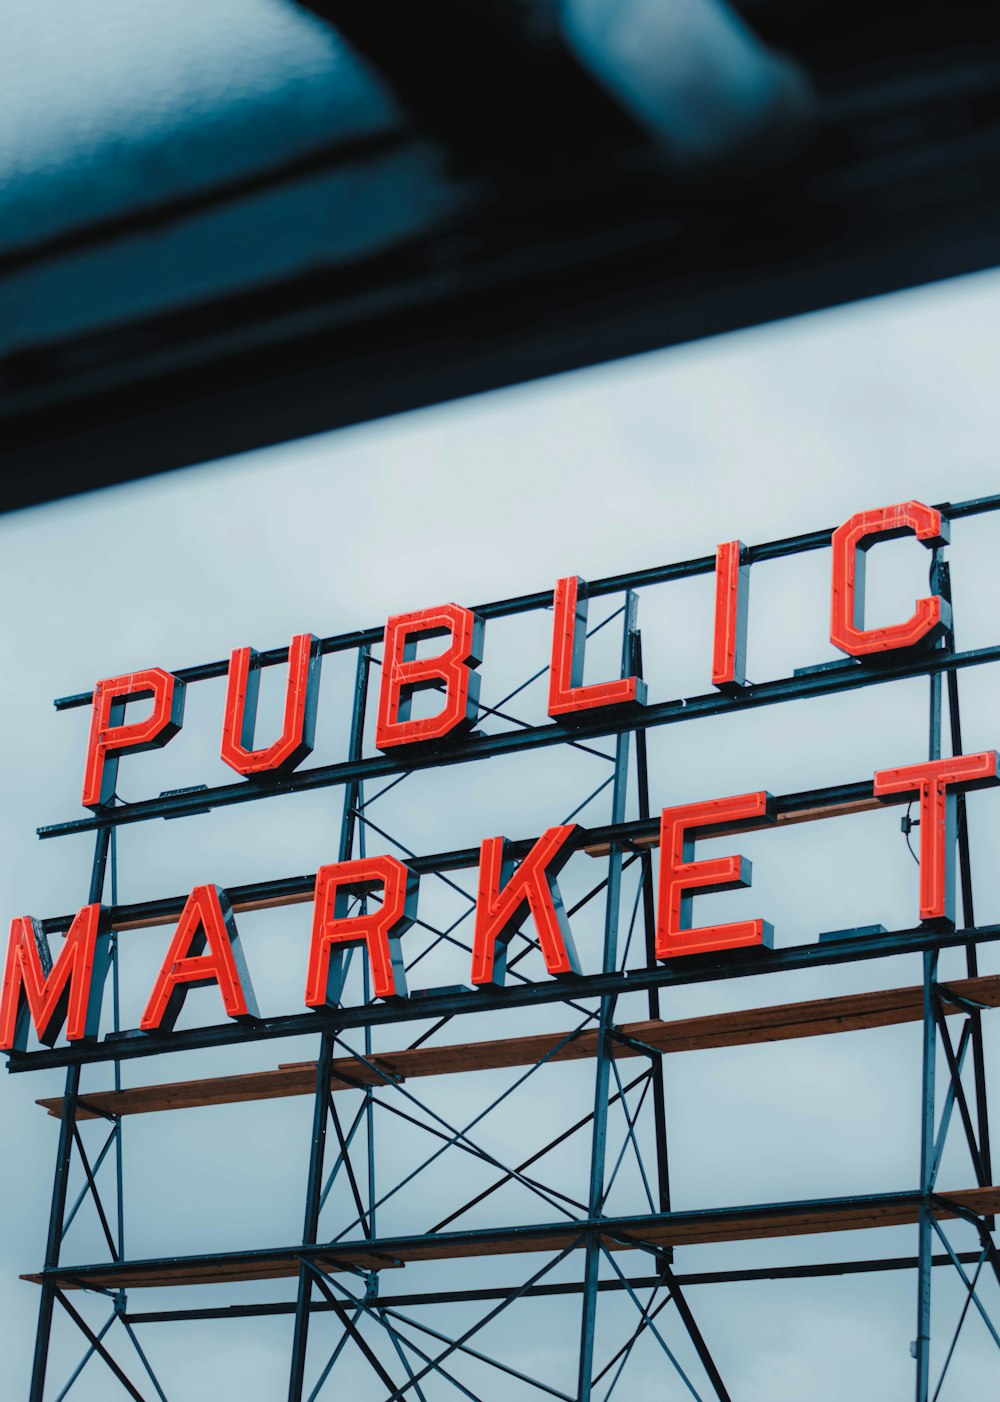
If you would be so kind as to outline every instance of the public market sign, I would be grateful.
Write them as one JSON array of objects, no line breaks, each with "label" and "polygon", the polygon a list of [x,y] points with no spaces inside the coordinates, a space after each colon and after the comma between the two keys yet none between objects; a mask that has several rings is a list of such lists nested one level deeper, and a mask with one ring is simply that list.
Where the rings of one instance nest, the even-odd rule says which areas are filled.
[{"label": "public market sign", "polygon": [[[467,736],[477,717],[485,621],[472,610],[452,603],[390,617],[385,626],[374,745],[384,754],[446,757],[448,746]],[[402,951],[406,932],[417,915],[419,876],[410,865],[387,853],[324,864],[316,874],[304,1001],[307,1009],[337,1008],[343,993],[349,950],[365,949],[375,998],[407,998]],[[69,1044],[84,1044],[98,1037],[103,987],[111,958],[111,911],[97,903],[78,911],[55,959],[40,921],[24,915],[11,922],[0,1006],[0,1051],[24,1051],[30,1027],[50,1047],[64,1031]],[[701,927],[693,923],[692,898],[696,893],[729,891],[750,885],[750,863],[737,854],[696,861],[693,844],[699,832],[774,822],[774,798],[761,791],[662,809],[654,955],[658,961],[772,945],[773,929],[763,917]],[[478,988],[503,986],[506,946],[520,925],[531,918],[548,975],[559,980],[581,973],[557,876],[578,844],[576,823],[549,826],[516,863],[503,836],[485,837],[480,846],[470,980]],[[851,516],[832,536],[831,642],[849,658],[876,667],[950,640],[949,602],[939,593],[918,600],[910,617],[879,629],[864,626],[864,567],[866,552],[881,541],[912,534],[931,550],[946,544],[950,525],[940,510],[912,501]],[[140,1020],[139,1033],[169,1033],[191,987],[215,985],[227,1017],[250,1026],[259,1016],[232,909],[223,888],[206,882],[188,896]],[[313,750],[321,660],[318,638],[300,633],[289,644],[282,734],[265,747],[254,744],[260,658],[247,646],[232,652],[221,729],[221,759],[240,776],[257,783],[292,773]],[[956,794],[1000,782],[997,753],[986,752],[923,761],[874,773],[874,798],[919,803],[919,917],[946,929],[953,924]],[[185,682],[159,666],[96,682],[81,802],[99,818],[111,815],[119,758],[166,745],[183,725]],[[569,576],[555,585],[547,715],[564,724],[587,721],[597,713],[627,715],[629,729],[642,729],[647,687],[636,674],[585,685],[583,677],[587,611],[586,582]],[[745,546],[732,540],[716,550],[711,684],[722,693],[746,694],[745,657],[749,577]],[[442,700],[433,716],[411,717],[411,699],[419,690],[433,690]],[[153,704],[142,720],[126,719],[126,705],[143,699]],[[442,640],[432,656],[417,644]]]}]

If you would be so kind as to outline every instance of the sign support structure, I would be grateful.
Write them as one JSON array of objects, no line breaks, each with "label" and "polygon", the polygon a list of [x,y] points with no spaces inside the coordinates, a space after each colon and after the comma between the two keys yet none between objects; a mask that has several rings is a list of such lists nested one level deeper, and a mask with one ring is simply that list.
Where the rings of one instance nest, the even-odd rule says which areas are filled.
[{"label": "sign support structure", "polygon": [[[1000,925],[976,925],[967,800],[955,795],[955,843],[962,918],[894,931],[842,931],[811,944],[657,961],[655,861],[659,827],[650,796],[647,733],[653,726],[927,675],[929,760],[942,758],[947,707],[948,750],[962,754],[958,670],[1000,661],[1000,646],[958,653],[952,627],[920,654],[804,669],[795,676],[676,703],[608,708],[542,728],[519,720],[509,707],[536,675],[476,717],[506,728],[402,755],[365,756],[364,735],[379,636],[372,630],[318,642],[319,650],[356,652],[347,760],[283,775],[279,787],[258,781],[107,807],[90,817],[41,830],[46,838],[86,830],[96,834],[88,903],[100,903],[110,874],[113,1039],[9,1053],[11,1072],[65,1065],[64,1095],[43,1105],[60,1120],[48,1234],[39,1283],[40,1303],[29,1402],[63,1402],[88,1368],[104,1367],[114,1376],[108,1394],[163,1402],[176,1396],[149,1335],[157,1324],[198,1320],[225,1332],[230,1320],[283,1316],[289,1325],[288,1402],[321,1402],[360,1361],[374,1399],[544,1397],[606,1402],[624,1394],[638,1345],[655,1347],[666,1387],[721,1402],[740,1395],[731,1357],[706,1323],[701,1303],[709,1285],[843,1276],[908,1271],[916,1281],[915,1402],[948,1397],[949,1368],[970,1320],[977,1316],[1000,1351],[1000,1256],[993,1227],[1000,1191],[993,1181],[982,1017],[1000,1002],[1000,977],[980,974],[978,949],[1000,938]],[[600,781],[564,823],[610,794],[606,820],[581,829],[575,847],[602,860],[601,875],[565,914],[602,904],[603,948],[599,972],[537,980],[519,966],[527,956],[540,967],[540,946],[528,917],[509,940],[505,987],[433,989],[418,999],[374,999],[364,945],[343,955],[362,969],[362,1002],[234,1024],[134,1035],[120,1029],[119,959],[138,931],[176,919],[183,897],[127,905],[118,903],[116,833],[119,825],[319,787],[343,786],[338,861],[392,848],[425,879],[446,882],[469,906],[450,927],[424,926],[433,948],[466,943],[476,898],[461,876],[477,865],[477,850],[417,855],[379,825],[373,810],[383,792],[421,769],[550,746],[571,745],[600,763]],[[670,1193],[668,1055],[906,1022],[922,1027],[919,1162],[897,1192],[677,1210]],[[130,1114],[280,1095],[313,1095],[301,1241],[285,1246],[140,1259],[126,1257],[123,1120]],[[920,953],[921,985],[675,1021],[661,1020],[660,993],[666,987]],[[479,1127],[496,1108],[567,1059],[593,1062],[593,1108],[515,1163],[487,1145]],[[912,1226],[916,1253],[697,1271],[686,1269],[697,1244]],[[315,1062],[168,1086],[123,1086],[123,1063],[170,1050],[303,1035],[316,1037]],[[477,1162],[489,1179],[466,1199],[459,1185],[442,1219],[390,1235],[383,1209],[445,1155]],[[580,1309],[557,1372],[545,1371],[483,1337],[498,1317],[568,1303]],[[621,629],[620,679],[644,676],[638,613],[641,589],[714,569],[708,557],[591,584],[590,596],[622,600],[587,636],[617,621]],[[468,1123],[453,1123],[419,1088],[420,1077],[501,1068],[513,1070],[513,1080]],[[489,1042],[437,1040],[445,1027],[460,1036],[468,1014],[507,1006],[560,1007],[564,1031]],[[868,781],[777,797],[777,822],[815,821],[881,806]],[[66,1263],[65,1240],[84,1202],[93,1203],[107,1248],[107,1260]],[[233,911],[309,899],[305,878],[229,889]],[[67,1380],[49,1378],[53,1324],[63,1316],[83,1336],[84,1354]],[[271,1300],[188,1304],[188,1290],[255,1280],[278,1281]],[[937,1337],[932,1333],[935,1271],[956,1272],[964,1290],[961,1312]],[[428,1158],[397,1177],[388,1132],[402,1122],[428,1135]],[[448,1264],[483,1256],[509,1258],[510,1284],[452,1282]],[[828,530],[741,551],[741,568],[830,545]],[[548,1170],[547,1157],[570,1142],[589,1165],[585,1199]],[[971,1181],[946,1192],[937,1183],[945,1146],[958,1134],[966,1148]],[[509,1185],[521,1187],[538,1206],[530,1221],[487,1216]],[[539,594],[476,609],[477,616],[501,617],[547,606]],[[951,605],[950,577],[940,544],[931,551],[931,591]],[[142,1309],[142,1290],[170,1285],[186,1295],[178,1308]],[[951,521],[1000,508],[999,497],[941,508]],[[111,1062],[112,1089],[81,1089],[83,1070]],[[964,950],[966,977],[942,979],[939,964],[948,949]],[[630,1211],[611,1209],[613,1189],[627,1178],[638,1186]],[[333,1189],[342,1188],[354,1216],[329,1225]],[[624,1022],[619,1005],[641,993],[648,1020]],[[433,1291],[421,1273],[412,1289],[399,1267],[437,1265]],[[110,1304],[110,1315],[96,1328],[85,1316],[98,1296]],[[374,1033],[392,1028],[400,1050],[376,1051]],[[221,673],[211,664],[176,675],[188,683]],[[333,1346],[313,1325],[325,1315],[338,1324]],[[100,1189],[114,1175],[115,1212],[108,1214]],[[609,1299],[632,1306],[624,1333]],[[65,932],[69,916],[41,922],[49,934]],[[264,667],[286,660],[279,649],[258,659]],[[360,893],[351,910],[366,914],[371,896]],[[613,738],[613,753],[594,747],[601,737]],[[84,1179],[71,1203],[71,1173]],[[103,1136],[90,1148],[88,1122]],[[422,1030],[406,1045],[407,1023]]]}]

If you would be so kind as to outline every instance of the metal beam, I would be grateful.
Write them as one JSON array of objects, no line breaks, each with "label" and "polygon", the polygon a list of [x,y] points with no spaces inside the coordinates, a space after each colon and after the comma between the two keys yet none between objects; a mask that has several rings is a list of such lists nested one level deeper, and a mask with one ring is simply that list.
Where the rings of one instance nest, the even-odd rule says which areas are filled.
[{"label": "metal beam", "polygon": [[[836,1277],[917,1269],[919,1258],[912,1256],[763,1267],[740,1270],[684,1273],[673,1277],[676,1284],[683,1287]],[[294,1314],[296,1306],[294,1301],[275,1301],[262,1303],[128,1313],[128,1319],[136,1324],[263,1317]],[[380,1306],[414,1307],[504,1299],[516,1286],[378,1296]],[[583,1279],[559,1284],[535,1286],[523,1292],[523,1298],[575,1295],[583,1293]],[[660,1280],[661,1276],[629,1276],[634,1289],[653,1288]],[[613,1278],[598,1281],[599,1293],[624,1290],[621,1281]],[[966,1251],[955,1254],[964,1264],[977,1264],[983,1252]],[[953,1266],[952,1257],[940,1253],[931,1259],[934,1267]],[[322,1304],[314,1304],[313,1312],[322,1312]]]},{"label": "metal beam", "polygon": [[[604,577],[588,582],[587,595],[594,598],[714,572],[716,565],[715,555],[711,554],[673,563]],[[747,547],[746,558],[750,564],[789,557],[829,546],[834,528],[829,527]],[[487,621],[550,608],[553,590],[549,589],[476,604],[472,610]],[[323,637],[319,643],[319,654],[324,655],[379,644],[383,639],[383,624]],[[1000,493],[955,503],[943,502],[935,507],[950,521],[1000,510]],[[174,669],[173,675],[187,683],[226,677],[230,660],[226,659]],[[262,667],[285,664],[289,655],[287,646],[259,651],[255,665]],[[58,698],[53,703],[56,711],[91,705],[92,691],[85,691]]]},{"label": "metal beam", "polygon": [[[604,1215],[607,1125],[610,1094],[609,1081],[613,1050],[611,1038],[615,1008],[615,995],[611,993],[601,997],[597,1040],[588,1201],[588,1217],[594,1222]],[[591,1402],[597,1308],[597,1287],[600,1265],[600,1234],[591,1230],[585,1240],[584,1286],[577,1396],[581,1402]],[[612,841],[609,851],[605,909],[602,967],[605,974],[611,974],[618,966],[618,944],[622,867],[622,845]],[[611,819],[612,827],[624,823],[628,787],[629,733],[625,730],[617,737]],[[626,597],[620,676],[630,677],[634,665],[637,597],[631,590]],[[623,1109],[627,1108],[622,1092]]]},{"label": "metal beam", "polygon": [[[165,795],[120,806],[99,815],[46,825],[36,829],[40,838],[47,839],[94,831],[104,824],[117,826],[169,817],[191,816],[216,808],[288,794],[311,791],[358,780],[366,782],[416,770],[442,767],[489,759],[506,754],[532,752],[580,740],[616,736],[636,729],[636,716],[597,710],[571,724],[551,723],[456,740],[420,754],[381,755],[305,769],[264,784],[252,781]],[[747,687],[736,696],[712,693],[643,706],[639,723],[645,729],[744,712],[790,701],[850,693],[871,686],[1000,662],[1000,644],[961,652],[938,651],[898,659],[882,665],[866,665],[852,659]]]},{"label": "metal beam", "polygon": [[[906,798],[891,795],[884,801],[874,799],[871,779],[774,796],[777,827],[809,821],[820,821],[904,803]],[[315,872],[226,887],[226,894],[235,913],[280,907],[312,900],[315,887]],[[608,844],[614,841],[646,851],[658,841],[659,817],[649,815],[625,822],[582,827],[567,842],[568,849],[606,857]],[[121,933],[175,923],[186,902],[188,893],[139,902],[112,904],[110,918],[113,929]],[[480,860],[479,845],[431,854],[406,854],[407,864],[420,876],[477,868]],[[707,825],[699,830],[704,837],[771,828],[771,822],[755,821]],[[43,919],[42,926],[47,935],[67,932],[74,917],[73,913]],[[514,860],[525,856],[537,838],[512,839],[508,850]],[[470,911],[476,902],[469,893]]]},{"label": "metal beam", "polygon": [[[81,1064],[69,1065],[67,1071],[51,1202],[45,1258],[46,1269],[58,1267],[61,1253],[69,1176],[76,1126],[77,1101],[80,1087]],[[43,1402],[54,1305],[57,1294],[55,1282],[47,1281],[42,1285],[29,1396],[29,1402]],[[89,891],[89,904],[99,901],[103,891],[112,831],[106,826],[98,830],[92,863]],[[103,1346],[91,1334],[90,1341],[95,1350],[103,1354]]]}]

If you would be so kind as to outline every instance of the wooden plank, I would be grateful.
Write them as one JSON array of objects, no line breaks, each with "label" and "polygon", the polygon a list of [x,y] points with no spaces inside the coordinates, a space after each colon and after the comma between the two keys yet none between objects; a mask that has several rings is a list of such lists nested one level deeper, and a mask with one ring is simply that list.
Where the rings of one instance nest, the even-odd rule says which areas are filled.
[{"label": "wooden plank", "polygon": [[[264,909],[273,909],[298,904],[311,903],[314,897],[314,891],[312,887],[306,891],[274,897],[254,899],[249,898],[232,902],[232,909],[234,913],[252,912]],[[117,932],[177,925],[178,912],[167,915],[157,914],[125,920],[115,920],[113,927]]]},{"label": "wooden plank", "polygon": [[[624,1024],[620,1032],[665,1054],[787,1040],[918,1021],[922,1016],[922,987],[915,986],[669,1021],[654,1020]],[[484,1070],[507,1069],[534,1064],[546,1056],[552,1063],[587,1059],[596,1055],[597,1030],[586,1030],[567,1041],[564,1033],[546,1033],[506,1039],[410,1049],[379,1054],[371,1059],[384,1072],[383,1076],[350,1056],[334,1060],[331,1089],[338,1091],[354,1086]],[[315,1062],[285,1064],[274,1070],[123,1090],[87,1092],[80,1100],[78,1119],[135,1114],[309,1094],[315,1089]],[[1000,1006],[1000,975],[953,981],[951,986],[959,996],[987,1006]],[[37,1101],[53,1116],[61,1116],[62,1097]],[[616,1044],[616,1057],[627,1058],[642,1054],[630,1046]],[[946,1012],[957,1012],[955,1005],[946,1003]]]},{"label": "wooden plank", "polygon": [[[632,1250],[636,1243],[677,1246],[910,1225],[918,1220],[919,1198],[901,1200],[855,1201],[671,1214],[642,1221],[627,1218],[609,1222],[601,1238],[609,1250]],[[371,1271],[410,1263],[565,1250],[582,1246],[580,1225],[570,1223],[557,1226],[466,1234],[434,1234],[346,1247],[339,1253],[313,1257],[323,1269],[333,1272],[356,1267]],[[292,1250],[257,1260],[236,1254],[212,1261],[178,1258],[166,1262],[109,1264],[105,1269],[61,1267],[57,1278],[61,1288],[153,1288],[279,1278],[297,1275],[300,1257]],[[994,1186],[943,1193],[933,1209],[939,1219],[957,1216],[949,1201],[985,1217],[1000,1211],[1000,1188]],[[41,1274],[22,1274],[24,1280],[41,1283]]]},{"label": "wooden plank", "polygon": [[[297,1276],[300,1262],[298,1256],[290,1254],[258,1261],[243,1259],[213,1263],[176,1263],[155,1272],[125,1265],[115,1269],[116,1289],[136,1287],[156,1288],[178,1285],[222,1284],[282,1278]],[[335,1263],[316,1258],[319,1267],[330,1272],[357,1268],[368,1271],[400,1268],[403,1263],[396,1259],[368,1251],[337,1258]],[[89,1288],[108,1277],[106,1273],[99,1273],[95,1280],[88,1278],[85,1284],[68,1269],[66,1277],[60,1276],[60,1284],[64,1289]],[[19,1277],[32,1283],[41,1283],[41,1275],[30,1273]]]},{"label": "wooden plank", "polygon": [[[916,1223],[918,1216],[918,1204],[905,1202],[848,1205],[844,1207],[809,1210],[768,1209],[758,1214],[741,1215],[730,1220],[723,1218],[653,1225],[652,1231],[645,1232],[643,1238],[658,1244],[687,1245],[868,1229]],[[986,1187],[941,1194],[959,1205],[982,1215],[990,1215],[1000,1209],[1000,1187]],[[943,1205],[935,1208],[937,1218],[953,1218],[959,1214]]]},{"label": "wooden plank", "polygon": [[[835,804],[822,805],[812,808],[777,813],[775,821],[778,826],[791,825],[883,809],[888,805],[886,801],[872,797]],[[651,849],[659,847],[659,833],[633,839],[628,846],[637,849]],[[585,846],[582,850],[591,857],[607,857],[610,850],[608,842]],[[740,823],[739,829],[741,833],[765,830],[774,826],[770,821]],[[706,833],[702,836],[722,836],[719,832]]]}]

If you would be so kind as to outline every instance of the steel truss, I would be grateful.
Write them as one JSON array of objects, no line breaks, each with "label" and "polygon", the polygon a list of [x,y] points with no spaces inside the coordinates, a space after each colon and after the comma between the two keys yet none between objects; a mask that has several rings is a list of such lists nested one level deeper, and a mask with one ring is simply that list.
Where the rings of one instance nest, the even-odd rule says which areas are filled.
[{"label": "steel truss", "polygon": [[[729,1400],[727,1383],[688,1294],[702,1285],[915,1270],[917,1279],[916,1402],[938,1398],[967,1320],[976,1313],[1000,1348],[986,1300],[1000,1288],[1000,1255],[993,1229],[1000,1193],[993,1182],[981,1014],[1000,1002],[1000,980],[980,976],[977,946],[1000,937],[1000,925],[976,925],[966,804],[958,797],[957,847],[962,901],[962,928],[840,932],[812,945],[655,965],[652,844],[657,826],[650,807],[646,745],[648,726],[927,674],[929,681],[929,758],[942,755],[945,718],[951,752],[962,753],[958,669],[1000,659],[1000,647],[958,654],[951,635],[934,651],[876,668],[850,662],[747,688],[738,699],[716,695],[648,707],[641,715],[597,718],[580,727],[528,726],[505,710],[529,681],[483,713],[512,723],[510,729],[404,762],[362,755],[375,629],[322,641],[323,651],[357,651],[348,760],[265,785],[256,782],[114,806],[92,818],[41,829],[42,837],[94,829],[96,841],[88,903],[102,900],[110,877],[113,934],[113,1031],[100,1043],[11,1055],[11,1071],[66,1065],[65,1095],[48,1105],[60,1127],[45,1260],[35,1279],[42,1291],[29,1402],[62,1402],[93,1358],[101,1359],[129,1397],[167,1399],[136,1331],[160,1322],[287,1316],[293,1320],[288,1402],[335,1396],[338,1364],[350,1354],[368,1367],[374,1398],[494,1397],[516,1385],[533,1395],[606,1402],[624,1385],[637,1342],[655,1341],[669,1385],[664,1394]],[[116,826],[330,784],[344,785],[339,858],[365,853],[366,832],[407,852],[369,816],[380,795],[416,769],[557,743],[577,745],[602,734],[615,737],[609,772],[577,811],[609,792],[608,822],[582,831],[579,843],[604,864],[601,877],[573,909],[603,900],[602,971],[566,981],[532,982],[517,966],[538,945],[525,929],[507,970],[516,984],[495,992],[446,989],[404,1002],[371,1004],[366,966],[360,1005],[156,1037],[120,1029],[119,940],[123,933],[172,920],[181,897],[121,906],[117,900]],[[918,1018],[923,1028],[920,1168],[917,1186],[895,1193],[690,1211],[671,1208],[664,1060],[672,1024],[659,1021],[663,987],[914,952],[923,954],[923,982],[846,1027]],[[125,1253],[123,1118],[140,1110],[169,1108],[122,1087],[122,1062],[176,1048],[299,1035],[308,1030],[318,1037],[317,1059],[309,1067],[313,1112],[302,1239],[287,1247],[130,1261]],[[432,1021],[400,1056],[408,1056],[470,1011],[561,1003],[573,1025],[520,1063],[513,1083],[467,1124],[451,1124],[392,1069],[392,1058],[372,1051],[373,1028]],[[917,1226],[917,1254],[698,1272],[674,1270],[675,1246],[905,1223]],[[509,1165],[484,1146],[478,1129],[486,1117],[547,1065],[577,1052],[594,1062],[592,1109],[521,1161]],[[576,1296],[581,1325],[558,1380],[526,1372],[513,1350],[498,1358],[477,1336],[518,1302]],[[382,1206],[445,1154],[469,1156],[494,1174],[488,1185],[416,1235],[401,1237],[378,1230]],[[503,1286],[383,1292],[381,1272],[411,1262],[523,1253],[532,1261],[525,1278]],[[294,1279],[295,1299],[165,1310],[135,1310],[131,1292],[142,1287],[269,1279]],[[591,584],[591,596],[624,594],[623,605],[597,626],[622,618],[621,676],[643,672],[635,589],[711,570],[708,558]],[[376,1182],[376,1147],[386,1125],[400,1121],[426,1132],[433,1146],[419,1167],[387,1189]],[[869,782],[780,797],[779,820],[816,819],[875,806]],[[512,1183],[540,1201],[543,1218],[514,1227],[470,1228],[455,1224]],[[955,1271],[963,1284],[963,1306],[931,1371],[931,1286],[934,1267]],[[424,926],[434,939],[468,948],[458,931],[475,899],[452,875],[477,864],[472,849],[407,859],[467,897],[469,909],[447,929]],[[82,1334],[86,1350],[59,1392],[45,1390],[55,1305]],[[62,1243],[86,1200],[93,1202],[107,1247],[108,1261],[64,1265]],[[545,1157],[570,1140],[585,1143],[589,1166],[586,1199],[576,1199],[545,1178]],[[308,877],[230,889],[236,911],[309,898]],[[952,1193],[938,1189],[941,1155],[957,1123],[967,1148],[975,1184]],[[609,1295],[630,1301],[633,1321],[610,1349],[598,1340],[599,1305]],[[608,1210],[610,1192],[626,1162],[641,1185],[640,1211],[626,1217]],[[751,564],[823,547],[831,537],[827,530],[749,550]],[[323,1208],[337,1183],[347,1185],[355,1216],[331,1238],[323,1227]],[[434,1307],[485,1305],[485,1313],[456,1333],[439,1328]],[[68,1296],[78,1288],[105,1297],[108,1317],[95,1329]],[[82,1065],[110,1060],[114,1088],[81,1095]],[[478,609],[488,619],[547,606],[550,596],[540,593]],[[622,1025],[616,1014],[620,996],[645,993],[650,1023]],[[968,982],[939,980],[940,950],[964,947]],[[764,1040],[749,1015],[720,1043],[701,1018],[704,1046]],[[337,1344],[320,1356],[310,1322],[323,1314],[337,1317]],[[222,1080],[195,1083],[203,1105],[255,1096],[221,1091]],[[1000,508],[995,497],[941,508],[952,520]],[[948,570],[938,549],[931,568],[934,590],[950,598]],[[190,682],[224,674],[224,663],[178,671]],[[108,1348],[110,1336],[126,1339],[130,1372]],[[84,1184],[71,1204],[68,1191],[72,1165],[82,1169]],[[81,1124],[99,1121],[100,1141],[88,1149]],[[112,1212],[101,1195],[108,1174],[115,1178]],[[384,776],[393,782],[366,798],[365,784]],[[631,778],[639,817],[625,820]],[[69,916],[43,922],[51,934],[68,928]],[[262,656],[263,665],[279,664],[288,654],[282,648]],[[82,693],[56,703],[62,709],[90,701]],[[813,1035],[798,1023],[773,1036]],[[956,1222],[975,1243],[956,1248]],[[623,876],[636,876],[634,896],[625,898]],[[640,1061],[639,1074],[622,1073],[626,1058]]]}]

